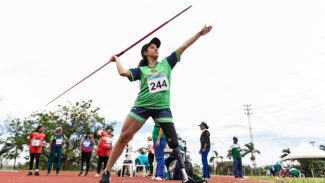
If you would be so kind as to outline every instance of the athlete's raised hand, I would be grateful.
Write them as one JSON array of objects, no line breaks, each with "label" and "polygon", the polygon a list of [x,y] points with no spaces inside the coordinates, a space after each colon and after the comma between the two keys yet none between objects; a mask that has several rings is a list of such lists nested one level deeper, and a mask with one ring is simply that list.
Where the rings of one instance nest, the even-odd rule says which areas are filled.
[{"label": "athlete's raised hand", "polygon": [[201,34],[199,35],[205,35],[211,31],[212,27],[211,25],[207,26],[205,25],[201,30],[199,33]]}]

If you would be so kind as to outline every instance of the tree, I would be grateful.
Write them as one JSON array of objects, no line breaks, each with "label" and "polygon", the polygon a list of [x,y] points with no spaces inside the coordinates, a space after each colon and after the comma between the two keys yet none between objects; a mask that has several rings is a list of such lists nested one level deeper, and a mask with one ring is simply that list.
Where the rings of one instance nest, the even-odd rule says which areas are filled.
[{"label": "tree", "polygon": [[16,167],[18,157],[19,159],[20,154],[23,150],[23,146],[27,137],[24,133],[24,127],[23,123],[19,118],[11,119],[10,118],[5,121],[6,123],[6,127],[8,134],[8,135],[5,141],[4,145],[1,150],[1,157],[8,160],[14,160],[13,168],[15,169]]},{"label": "tree", "polygon": [[[46,142],[49,142],[50,137],[54,134],[55,129],[58,127],[62,127],[64,131],[64,135],[69,139],[69,142],[63,150],[63,168],[70,168],[75,165],[75,163],[79,161],[80,153],[80,140],[85,135],[86,131],[90,130],[94,133],[105,126],[105,119],[99,115],[99,108],[92,107],[92,100],[70,103],[66,106],[59,105],[55,111],[49,111],[33,112],[29,117],[23,120],[18,119],[8,120],[6,126],[8,137],[3,141],[5,145],[0,151],[1,152],[0,156],[7,159],[15,159],[14,168],[16,165],[16,160],[19,156],[21,151],[27,146],[28,148],[28,137],[32,131],[34,131],[38,125],[42,125],[46,136]],[[112,122],[109,124],[114,126],[117,122]],[[42,154],[45,154],[45,147]],[[98,140],[98,138],[95,134],[96,140]]]},{"label": "tree", "polygon": [[66,148],[63,149],[63,168],[68,168],[68,166],[76,166],[76,164],[79,160],[80,154],[80,141],[85,134],[89,130],[93,132],[98,141],[98,139],[95,132],[104,127],[105,125],[105,119],[99,115],[100,108],[97,107],[95,108],[92,107],[92,100],[83,101],[72,103],[69,102],[69,105],[65,106],[58,105],[58,109],[54,111],[42,112],[36,112],[31,115],[31,119],[25,122],[43,125],[45,134],[47,135],[47,142],[49,142],[49,138],[54,134],[54,130],[58,127],[63,127],[64,135],[69,139],[69,143],[66,144]]},{"label": "tree", "polygon": [[279,157],[283,158],[290,154],[291,153],[289,148],[284,149],[282,151],[282,155]]},{"label": "tree", "polygon": [[223,162],[223,156],[219,156],[217,151],[213,151],[213,154],[210,158],[209,162],[212,163],[213,163],[213,168],[214,170],[212,171],[216,171],[215,174],[217,174],[217,169],[215,169],[214,164],[218,165],[217,166],[217,168],[219,164],[218,159],[222,160],[220,161]]},{"label": "tree", "polygon": [[256,166],[254,162],[256,158],[255,155],[255,153],[260,154],[260,151],[256,149],[255,148],[253,143],[251,141],[250,143],[243,145],[246,147],[243,150],[242,156],[244,157],[248,154],[251,154],[251,157],[250,158],[253,163],[254,167]]}]

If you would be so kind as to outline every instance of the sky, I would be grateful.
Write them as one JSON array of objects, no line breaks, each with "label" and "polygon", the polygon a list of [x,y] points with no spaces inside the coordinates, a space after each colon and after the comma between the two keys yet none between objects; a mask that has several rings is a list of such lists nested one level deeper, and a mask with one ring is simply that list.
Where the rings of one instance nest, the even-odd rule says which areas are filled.
[{"label": "sky", "polygon": [[[136,67],[141,57],[140,48],[153,37],[158,37],[162,42],[159,52],[161,59],[168,55],[201,29],[205,25],[212,25],[213,29],[210,33],[202,37],[183,53],[181,60],[173,70],[171,89],[171,107],[177,132],[186,140],[194,162],[200,164],[199,145],[200,130],[198,125],[202,120],[208,123],[214,150],[225,156],[234,136],[238,136],[241,146],[249,142],[248,120],[244,110],[244,104],[251,104],[252,108],[251,122],[255,146],[261,153],[256,160],[258,166],[276,163],[283,148],[295,148],[302,142],[315,141],[315,147],[325,143],[324,125],[325,113],[325,34],[325,0],[248,0],[244,1],[208,0],[204,1],[194,0],[162,1],[136,0],[105,1],[65,0],[50,1],[46,0],[13,0],[0,2],[0,121],[4,121],[8,116],[23,118],[35,111],[54,110],[57,105],[67,105],[68,101],[93,100],[93,105],[101,108],[100,114],[108,120],[122,122],[130,110],[139,90],[138,82],[131,83],[125,78],[119,76],[114,63],[110,64],[48,106],[47,103],[77,82],[108,61],[111,55],[119,53],[188,6],[193,5],[189,10],[122,55],[120,59],[125,68]],[[147,136],[151,134],[152,120],[148,120],[145,126],[134,138],[133,142],[135,147],[145,146]],[[244,164],[250,165],[249,157],[244,157]]]}]

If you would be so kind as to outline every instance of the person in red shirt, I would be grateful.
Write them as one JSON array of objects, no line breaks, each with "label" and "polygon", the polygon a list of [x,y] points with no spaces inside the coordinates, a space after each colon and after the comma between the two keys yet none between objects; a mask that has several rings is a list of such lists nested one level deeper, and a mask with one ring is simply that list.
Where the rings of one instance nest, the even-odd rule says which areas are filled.
[{"label": "person in red shirt", "polygon": [[39,166],[40,156],[42,152],[43,143],[45,142],[45,135],[43,132],[43,128],[40,124],[36,129],[36,131],[32,132],[29,136],[29,144],[30,160],[29,167],[30,165],[29,173],[26,175],[30,176],[33,175],[33,168],[34,158],[36,161],[35,171],[34,175],[36,176],[39,176]]},{"label": "person in red shirt", "polygon": [[84,175],[85,176],[89,175],[88,174],[89,169],[90,165],[90,160],[92,155],[92,151],[95,144],[95,141],[93,135],[91,131],[87,131],[86,135],[83,137],[80,143],[81,159],[81,167],[80,171],[79,176],[81,176],[83,171],[83,166],[86,161],[86,171]]},{"label": "person in red shirt", "polygon": [[100,169],[101,171],[102,164],[104,164],[104,169],[105,169],[108,159],[110,155],[111,150],[113,146],[112,144],[113,140],[112,141],[113,134],[112,134],[114,130],[112,126],[108,126],[108,127],[99,131],[98,131],[97,135],[100,137],[97,149],[98,162],[97,165],[97,173],[95,176],[95,177],[99,177]]}]

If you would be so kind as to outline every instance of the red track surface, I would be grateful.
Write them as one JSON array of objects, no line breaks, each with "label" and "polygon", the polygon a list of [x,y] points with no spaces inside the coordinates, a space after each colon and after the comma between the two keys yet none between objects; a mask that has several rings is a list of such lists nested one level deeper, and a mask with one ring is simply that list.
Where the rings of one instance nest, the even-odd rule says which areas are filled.
[{"label": "red track surface", "polygon": [[[79,177],[78,174],[79,172],[64,171],[60,172],[59,176],[55,176],[55,171],[50,176],[46,176],[46,172],[41,170],[41,176],[27,176],[28,171],[0,171],[0,183],[98,183],[100,179],[94,177],[95,173],[91,172],[85,177]],[[131,177],[117,177],[116,175],[112,175],[112,183],[159,183],[157,182],[166,183],[181,183],[181,180],[175,181],[177,180],[169,181],[171,180],[163,181],[154,181],[149,178],[151,177],[144,177],[140,176],[129,178]],[[230,176],[212,176],[208,182],[211,183],[269,183],[271,182],[245,179],[236,179]]]}]

